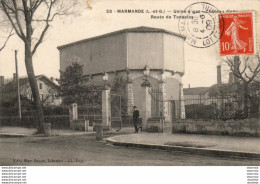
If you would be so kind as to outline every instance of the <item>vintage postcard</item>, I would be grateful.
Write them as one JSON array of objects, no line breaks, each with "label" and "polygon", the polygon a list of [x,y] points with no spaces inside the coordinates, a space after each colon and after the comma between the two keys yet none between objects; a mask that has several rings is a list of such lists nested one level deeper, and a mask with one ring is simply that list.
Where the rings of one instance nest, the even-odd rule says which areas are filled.
[{"label": "vintage postcard", "polygon": [[256,0],[241,1],[211,0],[204,1],[158,0],[70,0],[0,0],[0,160],[2,183],[26,183],[26,166],[246,166],[244,180],[248,183],[258,183],[258,167],[260,163],[260,123],[259,119],[260,103],[260,57],[259,52],[260,34],[260,1]]}]

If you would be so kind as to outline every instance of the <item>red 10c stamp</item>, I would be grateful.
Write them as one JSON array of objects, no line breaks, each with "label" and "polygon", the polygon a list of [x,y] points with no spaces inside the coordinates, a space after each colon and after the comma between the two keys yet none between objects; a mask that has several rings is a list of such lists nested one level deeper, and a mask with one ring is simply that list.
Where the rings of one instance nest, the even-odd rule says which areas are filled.
[{"label": "red 10c stamp", "polygon": [[253,15],[252,11],[247,13],[233,13],[219,14],[219,19],[222,18],[223,20],[223,24],[219,26],[221,31],[220,32],[223,30],[223,33],[220,38],[220,52],[221,56],[230,55],[237,55],[241,54],[246,55],[253,55],[254,53],[254,43],[253,22]]}]

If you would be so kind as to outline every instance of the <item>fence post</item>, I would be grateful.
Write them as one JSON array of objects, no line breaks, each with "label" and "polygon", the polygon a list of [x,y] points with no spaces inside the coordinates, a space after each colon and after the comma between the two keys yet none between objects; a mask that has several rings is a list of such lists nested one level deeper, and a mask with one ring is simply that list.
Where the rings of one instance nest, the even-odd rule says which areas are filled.
[{"label": "fence post", "polygon": [[147,127],[147,122],[148,120],[151,116],[151,93],[150,95],[149,90],[151,85],[150,83],[147,79],[141,84],[142,90],[141,94],[143,102],[142,103],[142,109],[141,107],[142,113],[142,130],[146,131]]},{"label": "fence post", "polygon": [[51,123],[46,123],[45,126],[45,136],[51,136]]},{"label": "fence post", "polygon": [[104,126],[108,126],[110,129],[111,125],[111,109],[110,94],[110,90],[111,88],[109,86],[105,85],[102,91],[102,125]]},{"label": "fence post", "polygon": [[184,119],[186,118],[185,111],[185,104],[183,92],[183,84],[181,83],[179,83],[179,117],[180,119]]},{"label": "fence post", "polygon": [[78,118],[78,112],[77,105],[78,104],[74,103],[70,105],[69,110],[69,114],[70,120],[77,120]]},{"label": "fence post", "polygon": [[95,125],[96,129],[96,140],[98,140],[99,141],[103,139],[103,125],[101,124],[97,124]]},{"label": "fence post", "polygon": [[159,83],[159,88],[160,96],[161,96],[160,98],[162,106],[161,108],[162,110],[162,117],[166,118],[165,119],[165,121],[170,122],[170,117],[168,105],[168,101],[166,101],[165,83],[162,79]]},{"label": "fence post", "polygon": [[85,122],[85,132],[89,130],[89,120],[85,120],[84,118]]},{"label": "fence post", "polygon": [[127,100],[127,114],[130,115],[132,114],[134,103],[133,91],[133,87],[132,80],[127,77],[127,84],[126,88]]}]

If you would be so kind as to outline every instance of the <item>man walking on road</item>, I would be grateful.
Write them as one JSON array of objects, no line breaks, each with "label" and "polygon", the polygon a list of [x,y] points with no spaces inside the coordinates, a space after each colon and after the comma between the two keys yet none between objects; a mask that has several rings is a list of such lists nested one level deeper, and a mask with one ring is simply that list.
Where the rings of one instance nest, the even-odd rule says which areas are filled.
[{"label": "man walking on road", "polygon": [[138,133],[138,128],[137,127],[139,115],[139,111],[138,111],[136,106],[134,106],[133,109],[133,120],[135,131],[135,133]]}]

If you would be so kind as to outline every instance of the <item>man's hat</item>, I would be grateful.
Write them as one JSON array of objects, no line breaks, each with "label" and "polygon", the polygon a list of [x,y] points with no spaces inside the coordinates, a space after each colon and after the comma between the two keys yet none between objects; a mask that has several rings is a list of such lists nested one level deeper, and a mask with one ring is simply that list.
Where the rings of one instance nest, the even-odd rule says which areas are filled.
[{"label": "man's hat", "polygon": [[133,108],[137,108],[137,106],[133,106]]}]

